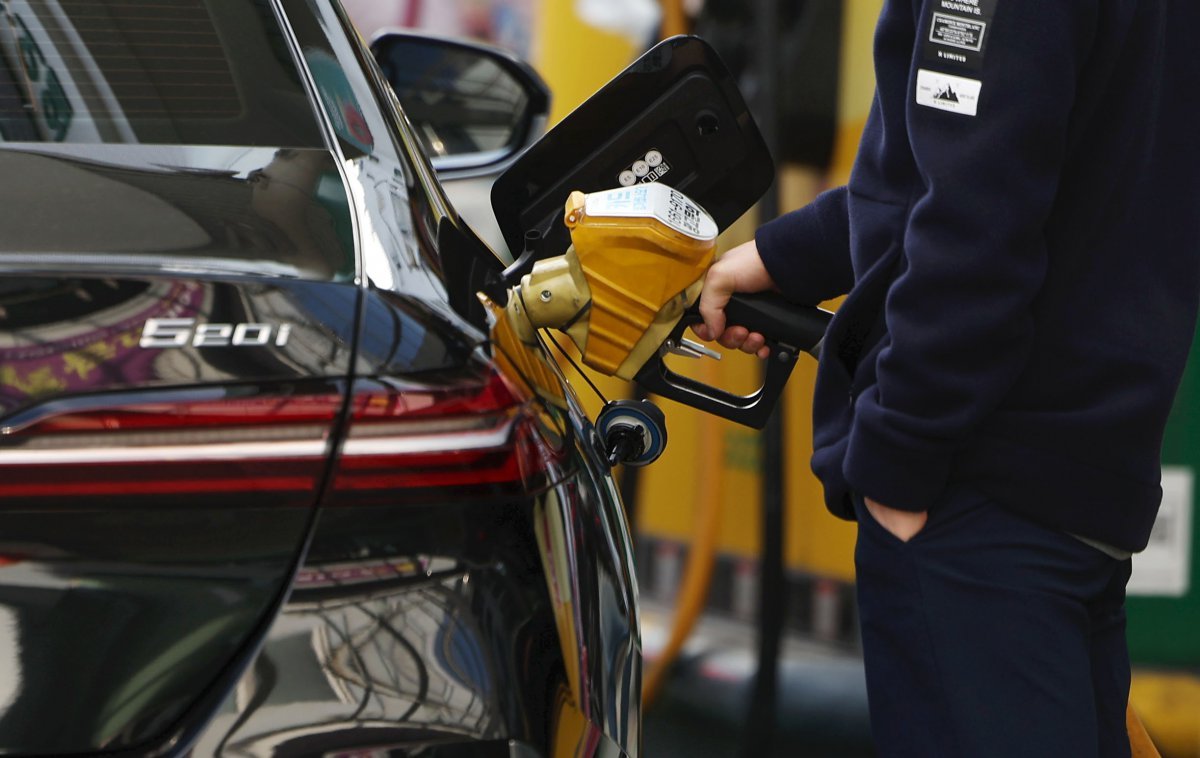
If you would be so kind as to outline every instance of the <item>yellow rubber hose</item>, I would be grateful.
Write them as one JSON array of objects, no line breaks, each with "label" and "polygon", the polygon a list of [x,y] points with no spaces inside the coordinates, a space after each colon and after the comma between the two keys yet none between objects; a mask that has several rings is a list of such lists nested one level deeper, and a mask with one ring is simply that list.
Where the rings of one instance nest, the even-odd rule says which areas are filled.
[{"label": "yellow rubber hose", "polygon": [[1140,719],[1130,703],[1127,707],[1126,718],[1127,730],[1129,737],[1132,758],[1161,758],[1160,754],[1154,745]]},{"label": "yellow rubber hose", "polygon": [[[714,566],[722,503],[724,470],[724,422],[714,416],[704,414],[701,421],[702,443],[700,459],[696,463],[696,472],[699,478],[699,494],[694,535],[668,641],[658,658],[651,664],[644,680],[643,701],[645,707],[650,707],[659,693],[669,670],[676,660],[706,604]],[[712,360],[704,362],[704,382],[714,386],[719,380],[718,364]]]}]

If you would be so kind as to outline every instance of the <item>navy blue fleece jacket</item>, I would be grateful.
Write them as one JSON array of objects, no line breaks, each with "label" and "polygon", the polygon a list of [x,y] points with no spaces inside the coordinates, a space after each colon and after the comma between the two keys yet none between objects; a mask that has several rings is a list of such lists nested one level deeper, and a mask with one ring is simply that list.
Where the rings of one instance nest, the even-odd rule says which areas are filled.
[{"label": "navy blue fleece jacket", "polygon": [[1198,0],[887,0],[875,36],[877,92],[849,184],[759,229],[756,242],[766,267],[785,295],[809,304],[850,292],[830,326],[821,360],[814,406],[814,469],[825,485],[827,504],[838,515],[853,517],[846,497],[854,491],[891,506],[914,511],[930,509],[951,482],[967,484],[1043,523],[1135,552],[1145,546],[1161,496],[1159,456],[1164,425],[1184,367],[1200,301],[1200,54],[1194,50],[1200,15]]}]

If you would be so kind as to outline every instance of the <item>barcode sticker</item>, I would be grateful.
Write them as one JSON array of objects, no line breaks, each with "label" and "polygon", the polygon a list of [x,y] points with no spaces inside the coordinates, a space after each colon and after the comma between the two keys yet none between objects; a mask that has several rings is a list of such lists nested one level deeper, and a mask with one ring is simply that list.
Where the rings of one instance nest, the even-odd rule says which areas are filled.
[{"label": "barcode sticker", "polygon": [[655,218],[677,231],[699,240],[711,240],[717,236],[718,230],[715,222],[705,210],[679,191],[661,183],[649,183],[588,194],[584,211],[590,217],[604,217]]}]

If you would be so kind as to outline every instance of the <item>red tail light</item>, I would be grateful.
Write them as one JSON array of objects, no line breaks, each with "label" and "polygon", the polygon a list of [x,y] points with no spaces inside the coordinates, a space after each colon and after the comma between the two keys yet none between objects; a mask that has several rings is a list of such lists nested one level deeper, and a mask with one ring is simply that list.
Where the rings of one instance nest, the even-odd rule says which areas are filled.
[{"label": "red tail light", "polygon": [[496,372],[491,372],[483,382],[437,389],[375,383],[357,393],[353,401],[352,418],[334,478],[334,504],[421,502],[466,496],[513,495],[543,487],[557,456],[540,434],[528,403]]},{"label": "red tail light", "polygon": [[[95,503],[97,498],[130,500],[148,496],[220,496],[273,494],[269,500],[252,497],[245,502],[252,505],[313,505],[330,452],[330,437],[343,400],[338,392],[232,397],[224,390],[203,390],[74,398],[42,406],[23,416],[0,423],[0,507],[53,498]],[[496,372],[466,382],[432,386],[360,381],[352,401],[350,423],[335,472],[334,487],[336,503],[427,501],[467,495],[513,495],[542,487],[555,456],[538,431],[531,409]]]},{"label": "red tail light", "polygon": [[342,401],[338,392],[232,397],[223,390],[203,390],[73,398],[43,405],[20,417],[0,423],[0,497],[8,507],[26,500],[196,495],[226,493],[286,493],[268,504],[311,504],[324,471],[330,435]]}]

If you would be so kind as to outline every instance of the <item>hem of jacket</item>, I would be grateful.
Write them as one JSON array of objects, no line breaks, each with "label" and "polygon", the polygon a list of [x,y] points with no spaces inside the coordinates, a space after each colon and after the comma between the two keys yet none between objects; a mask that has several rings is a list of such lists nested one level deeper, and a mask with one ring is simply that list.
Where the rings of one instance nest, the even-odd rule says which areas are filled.
[{"label": "hem of jacket", "polygon": [[1135,479],[1117,472],[1084,463],[1051,451],[996,437],[977,438],[955,461],[954,479],[970,483],[974,489],[994,499],[997,503],[1045,525],[1132,553],[1145,550],[1162,498],[1161,482]]},{"label": "hem of jacket", "polygon": [[[1145,549],[1163,496],[1160,483],[1141,481],[1061,456],[1053,452],[996,437],[981,437],[956,456],[945,488],[964,486],[1039,524],[1135,554]],[[850,499],[852,488],[837,462],[845,462],[849,440],[844,437],[813,452],[813,469],[824,486],[826,507],[835,516],[844,520],[855,520]]]}]

